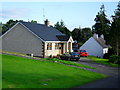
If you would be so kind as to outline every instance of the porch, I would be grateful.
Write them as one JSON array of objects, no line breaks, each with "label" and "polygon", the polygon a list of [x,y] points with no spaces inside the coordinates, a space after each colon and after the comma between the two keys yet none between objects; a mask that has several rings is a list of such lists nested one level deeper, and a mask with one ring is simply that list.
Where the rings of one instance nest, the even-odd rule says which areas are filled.
[{"label": "porch", "polygon": [[44,54],[44,56],[48,56],[52,55],[53,56],[57,56],[59,54],[60,55],[66,52],[72,52],[72,42],[47,42],[49,43],[45,43]]}]

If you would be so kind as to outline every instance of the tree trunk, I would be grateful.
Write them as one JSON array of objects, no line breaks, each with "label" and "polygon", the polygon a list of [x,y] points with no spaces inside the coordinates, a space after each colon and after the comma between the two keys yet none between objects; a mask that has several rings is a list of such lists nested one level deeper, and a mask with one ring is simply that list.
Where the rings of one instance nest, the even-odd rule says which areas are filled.
[{"label": "tree trunk", "polygon": [[116,43],[116,54],[119,55],[119,43],[117,38]]}]

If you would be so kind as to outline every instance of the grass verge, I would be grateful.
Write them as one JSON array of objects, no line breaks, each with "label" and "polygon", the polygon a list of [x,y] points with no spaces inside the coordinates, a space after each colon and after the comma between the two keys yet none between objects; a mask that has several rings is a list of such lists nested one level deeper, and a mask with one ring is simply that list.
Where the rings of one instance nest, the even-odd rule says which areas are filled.
[{"label": "grass verge", "polygon": [[16,56],[6,55],[2,55],[2,87],[5,88],[70,88],[82,85],[87,83],[92,82],[98,79],[100,79],[106,77],[105,75],[97,74],[99,73],[92,72],[85,70],[80,69],[78,68],[66,66],[63,64],[61,64],[53,62],[43,61],[31,59]]},{"label": "grass verge", "polygon": [[[87,68],[92,69],[96,69],[94,67],[86,66],[88,65],[79,64],[74,62],[62,60],[57,59],[53,58],[42,58],[42,60],[56,61],[60,63],[67,64],[65,65],[70,65],[74,66]],[[34,59],[40,60],[41,58],[36,57],[32,57],[25,54],[13,52],[4,51],[0,51],[1,53],[5,53],[5,54],[17,56],[29,58]]]},{"label": "grass verge", "polygon": [[81,64],[75,62],[62,60],[54,58],[44,58],[44,60],[56,61],[64,64],[69,65],[80,67],[92,69],[96,69],[93,67]]},{"label": "grass verge", "polygon": [[98,58],[94,56],[88,56],[89,59],[97,63],[101,63],[102,64],[111,66],[116,67],[120,67],[120,65],[109,62],[109,60],[108,59]]}]

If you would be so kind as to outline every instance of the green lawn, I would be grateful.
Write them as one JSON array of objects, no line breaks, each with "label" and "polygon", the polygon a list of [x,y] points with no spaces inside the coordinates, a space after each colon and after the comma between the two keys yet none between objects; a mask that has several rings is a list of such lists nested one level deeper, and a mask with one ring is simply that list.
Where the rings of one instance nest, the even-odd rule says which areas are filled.
[{"label": "green lawn", "polygon": [[[56,62],[57,61],[59,63],[69,65],[80,67],[81,67],[92,69],[96,69],[93,67],[81,64],[77,64],[79,63],[69,61],[57,59],[55,58],[43,58],[41,59],[44,60]],[[14,52],[2,51],[2,53],[5,53],[9,55],[20,56],[24,57],[33,58],[39,60],[42,58],[35,57],[32,57],[25,54],[19,53]]]},{"label": "green lawn", "polygon": [[0,90],[2,90],[2,56],[0,54]]},{"label": "green lawn", "polygon": [[73,67],[71,67],[61,64],[54,62],[43,61],[30,59],[21,57],[14,56],[8,55],[2,55],[2,71],[3,69],[2,76],[2,87],[5,88],[70,88],[85,84],[85,83],[92,82],[92,81],[106,77],[106,76],[96,73],[88,71]]},{"label": "green lawn", "polygon": [[116,67],[120,67],[120,65],[109,62],[109,60],[108,59],[98,58],[94,56],[88,56],[88,58],[97,63],[101,63],[102,64],[111,66]]},{"label": "green lawn", "polygon": [[56,61],[60,63],[67,64],[65,65],[70,65],[74,66],[87,68],[92,69],[96,69],[93,67],[89,66],[77,63],[78,62],[73,62],[64,60],[60,60],[55,58],[44,58],[43,60]]}]

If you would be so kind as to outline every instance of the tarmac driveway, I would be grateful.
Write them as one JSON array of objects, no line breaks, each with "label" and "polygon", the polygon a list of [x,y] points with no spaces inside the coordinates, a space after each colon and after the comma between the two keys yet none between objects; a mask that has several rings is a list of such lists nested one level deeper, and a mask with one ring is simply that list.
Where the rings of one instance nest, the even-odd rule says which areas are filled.
[{"label": "tarmac driveway", "polygon": [[90,60],[86,58],[82,57],[81,58],[77,63],[78,63],[94,67],[97,69],[87,69],[90,71],[95,72],[106,75],[109,77],[99,80],[98,80],[92,83],[89,83],[85,85],[78,87],[75,88],[120,88],[119,84],[120,86],[120,74],[119,76],[120,72],[120,68],[114,67],[109,66],[93,62]]}]

